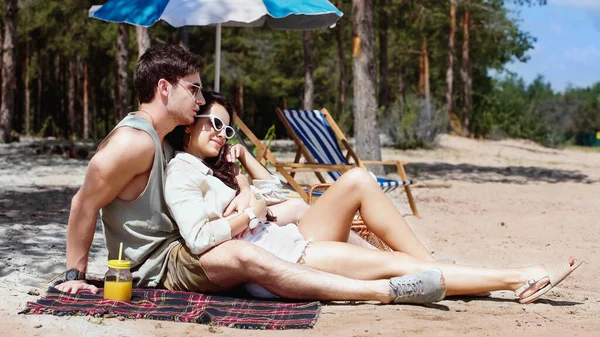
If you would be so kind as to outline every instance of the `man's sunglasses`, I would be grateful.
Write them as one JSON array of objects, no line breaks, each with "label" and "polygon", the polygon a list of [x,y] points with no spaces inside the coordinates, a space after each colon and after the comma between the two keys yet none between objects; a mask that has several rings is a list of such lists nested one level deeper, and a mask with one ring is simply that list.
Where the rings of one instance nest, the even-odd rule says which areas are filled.
[{"label": "man's sunglasses", "polygon": [[194,117],[199,118],[210,118],[211,120],[212,125],[215,131],[219,132],[224,129],[225,129],[225,135],[227,139],[232,139],[235,135],[235,129],[229,125],[225,125],[225,123],[218,117],[214,115],[209,114],[207,115],[197,115]]}]

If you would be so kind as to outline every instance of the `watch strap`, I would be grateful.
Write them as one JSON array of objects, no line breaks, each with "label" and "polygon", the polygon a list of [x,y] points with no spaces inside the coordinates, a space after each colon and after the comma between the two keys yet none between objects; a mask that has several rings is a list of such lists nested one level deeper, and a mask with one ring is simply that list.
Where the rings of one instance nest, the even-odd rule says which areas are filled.
[{"label": "watch strap", "polygon": [[244,208],[244,213],[249,217],[250,221],[257,218],[255,214],[254,213],[251,208],[246,208],[245,210]]},{"label": "watch strap", "polygon": [[86,278],[86,274],[82,272],[77,269],[73,268],[66,271],[65,275],[65,279],[68,281],[75,280],[85,280]]},{"label": "watch strap", "polygon": [[247,208],[243,210],[249,218],[250,219],[249,224],[249,229],[255,229],[258,225],[260,222],[259,220],[251,209],[252,208]]}]

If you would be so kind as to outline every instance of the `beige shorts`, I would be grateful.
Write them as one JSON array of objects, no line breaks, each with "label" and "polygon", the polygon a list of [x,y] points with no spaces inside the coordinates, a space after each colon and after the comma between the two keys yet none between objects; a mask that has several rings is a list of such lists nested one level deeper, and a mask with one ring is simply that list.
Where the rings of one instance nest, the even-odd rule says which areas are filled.
[{"label": "beige shorts", "polygon": [[168,257],[167,268],[163,276],[162,281],[164,288],[171,290],[195,292],[220,292],[226,289],[212,282],[208,277],[200,262],[200,257],[191,253],[189,249],[185,244],[180,242],[172,248]]}]

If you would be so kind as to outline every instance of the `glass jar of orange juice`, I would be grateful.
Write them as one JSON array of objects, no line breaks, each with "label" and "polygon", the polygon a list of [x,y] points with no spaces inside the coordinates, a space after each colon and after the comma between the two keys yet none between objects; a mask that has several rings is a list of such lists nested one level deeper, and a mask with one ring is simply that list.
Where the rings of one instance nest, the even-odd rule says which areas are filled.
[{"label": "glass jar of orange juice", "polygon": [[118,300],[123,301],[130,301],[132,292],[132,280],[133,278],[130,269],[131,265],[129,261],[125,260],[109,260],[108,265],[109,268],[105,275],[104,288],[104,299]]}]

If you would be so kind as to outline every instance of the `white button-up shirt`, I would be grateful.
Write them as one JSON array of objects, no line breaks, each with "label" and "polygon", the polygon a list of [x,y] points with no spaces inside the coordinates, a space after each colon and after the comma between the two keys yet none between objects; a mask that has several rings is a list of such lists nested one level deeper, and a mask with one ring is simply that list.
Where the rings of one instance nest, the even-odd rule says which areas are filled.
[{"label": "white button-up shirt", "polygon": [[[236,195],[235,190],[227,186],[219,179],[212,175],[212,170],[203,163],[201,159],[185,152],[177,152],[175,156],[168,164],[166,173],[165,194],[165,200],[185,242],[193,254],[199,254],[225,241],[232,239],[231,227],[227,219],[223,217],[223,212]],[[274,177],[272,181],[266,180],[257,180],[253,181],[255,192],[262,192],[261,194],[269,203],[282,201],[286,198],[281,194],[280,181]]]}]

